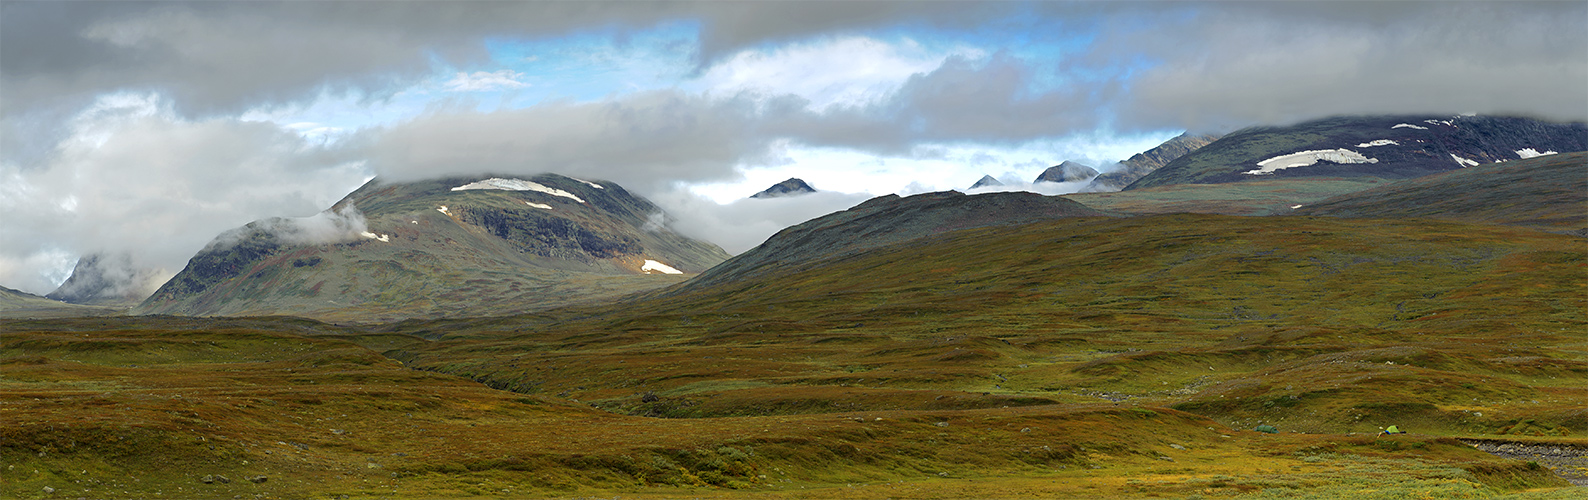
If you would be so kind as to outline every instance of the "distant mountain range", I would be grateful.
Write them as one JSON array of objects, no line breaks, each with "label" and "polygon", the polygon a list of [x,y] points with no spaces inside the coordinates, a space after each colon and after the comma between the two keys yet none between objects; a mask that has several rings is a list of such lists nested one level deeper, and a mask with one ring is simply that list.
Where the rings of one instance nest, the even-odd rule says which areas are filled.
[{"label": "distant mountain range", "polygon": [[[373,180],[336,204],[317,225],[282,219],[259,221],[225,234],[192,258],[186,267],[135,310],[140,314],[225,315],[292,315],[326,319],[391,320],[418,317],[507,314],[595,300],[677,283],[679,273],[698,273],[728,258],[720,247],[673,233],[663,224],[664,213],[649,202],[610,182],[593,182],[550,174],[526,178],[454,178],[398,184]],[[305,234],[329,229],[340,231],[338,241],[305,241]]]},{"label": "distant mountain range", "polygon": [[1219,139],[1219,135],[1194,135],[1185,133],[1147,151],[1137,154],[1126,160],[1119,163],[1116,169],[1096,176],[1085,190],[1094,192],[1103,191],[1118,191],[1150,173],[1185,155]]},{"label": "distant mountain range", "polygon": [[791,178],[773,185],[762,191],[750,196],[750,198],[762,199],[767,198],[791,196],[817,192],[816,190],[804,181],[798,178]]},{"label": "distant mountain range", "polygon": [[1322,119],[1285,127],[1255,127],[1237,131],[1171,161],[1123,188],[1133,190],[1172,184],[1205,184],[1294,177],[1375,177],[1387,179],[1405,179],[1501,161],[1523,159],[1552,153],[1588,150],[1588,127],[1583,123],[1555,123],[1525,118],[1480,116],[1353,116]]}]

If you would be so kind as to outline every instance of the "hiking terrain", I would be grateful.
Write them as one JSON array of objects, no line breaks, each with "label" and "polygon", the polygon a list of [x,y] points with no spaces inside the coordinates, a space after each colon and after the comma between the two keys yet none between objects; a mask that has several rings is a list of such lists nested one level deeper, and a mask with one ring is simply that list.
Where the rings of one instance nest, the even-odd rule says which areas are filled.
[{"label": "hiking terrain", "polygon": [[[490,177],[366,185],[318,219],[332,226],[265,220],[222,237],[141,307],[145,315],[33,319],[13,311],[78,306],[0,289],[0,497],[9,498],[1342,498],[1581,498],[1588,485],[1588,186],[1588,155],[1578,148],[1402,179],[1386,172],[1191,182],[1055,197],[1018,193],[889,195],[787,228],[738,256],[664,231],[665,214],[612,183],[551,175],[522,179]],[[352,239],[304,244],[303,227],[333,228]]]}]

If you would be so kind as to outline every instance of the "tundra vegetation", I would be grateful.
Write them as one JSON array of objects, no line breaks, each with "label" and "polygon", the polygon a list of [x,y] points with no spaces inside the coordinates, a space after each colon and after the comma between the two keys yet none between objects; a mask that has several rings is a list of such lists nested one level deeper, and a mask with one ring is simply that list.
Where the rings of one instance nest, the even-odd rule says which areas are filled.
[{"label": "tundra vegetation", "polygon": [[[1358,218],[1299,215],[1252,217],[1213,214],[1087,215],[950,231],[813,260],[763,264],[744,276],[515,315],[339,325],[293,317],[216,318],[137,316],[5,320],[0,325],[0,473],[6,498],[1049,498],[1144,497],[1177,498],[1580,498],[1588,471],[1582,461],[1588,438],[1588,256],[1581,236],[1539,230],[1537,217],[1518,227],[1460,218],[1372,218],[1371,202],[1328,202]],[[1579,192],[1570,221],[1545,224],[1564,233],[1581,229],[1588,203]],[[1104,213],[1183,192],[1139,190]],[[1378,435],[1392,423],[1408,434]]]}]

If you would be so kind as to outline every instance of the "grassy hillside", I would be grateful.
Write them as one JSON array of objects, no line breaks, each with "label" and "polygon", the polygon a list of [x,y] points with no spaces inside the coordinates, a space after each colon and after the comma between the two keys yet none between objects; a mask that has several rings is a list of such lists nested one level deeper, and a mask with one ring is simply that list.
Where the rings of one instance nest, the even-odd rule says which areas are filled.
[{"label": "grassy hillside", "polygon": [[0,286],[0,318],[9,319],[40,318],[55,318],[120,315],[126,308],[70,304]]},{"label": "grassy hillside", "polygon": [[[1083,216],[943,232],[785,265],[761,266],[745,280],[690,281],[658,294],[502,317],[405,321],[381,326],[337,326],[294,317],[215,319],[148,317],[0,322],[0,454],[5,498],[99,497],[134,498],[543,498],[547,497],[714,498],[1081,498],[1147,497],[1574,498],[1582,495],[1557,474],[1588,485],[1588,275],[1581,238],[1521,228],[1448,221],[1172,214],[1122,218]],[[1500,458],[1462,443],[1458,438],[1526,447]],[[1410,435],[1376,436],[1391,424]]]},{"label": "grassy hillside", "polygon": [[1580,435],[1588,430],[1588,358],[1582,337],[1588,269],[1579,239],[1520,229],[1445,223],[1178,215],[1114,219],[1084,219],[962,231],[874,251],[791,274],[684,291],[667,298],[535,317],[404,325],[401,332],[458,339],[389,352],[413,365],[461,375],[501,388],[589,401],[627,413],[685,417],[859,410],[965,408],[1113,401],[1183,408],[1243,429],[1266,422],[1305,432],[1372,432],[1395,423],[1426,433]]},{"label": "grassy hillside", "polygon": [[1421,217],[1519,226],[1588,236],[1588,152],[1572,152],[1478,166],[1394,183],[1323,200],[1297,210],[1297,214],[1342,217],[1363,217],[1382,218]]},{"label": "grassy hillside", "polygon": [[1260,216],[1290,213],[1297,204],[1304,206],[1329,198],[1376,187],[1392,181],[1369,177],[1272,180],[1222,184],[1176,184],[1126,191],[1066,194],[1064,197],[1105,213],[1120,215],[1191,213]]}]

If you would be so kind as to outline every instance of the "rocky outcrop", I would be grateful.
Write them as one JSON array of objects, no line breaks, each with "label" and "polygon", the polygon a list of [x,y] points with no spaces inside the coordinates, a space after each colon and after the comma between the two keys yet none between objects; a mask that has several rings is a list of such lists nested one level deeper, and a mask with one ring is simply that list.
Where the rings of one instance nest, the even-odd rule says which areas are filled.
[{"label": "rocky outcrop", "polygon": [[815,192],[817,191],[800,178],[791,178],[774,185],[762,191],[750,196],[750,198],[767,198],[793,196]]},{"label": "rocky outcrop", "polygon": [[1185,133],[1145,152],[1137,154],[1119,164],[1117,169],[1096,176],[1085,190],[1093,192],[1120,190],[1157,169],[1161,168],[1169,163],[1218,139],[1218,135],[1194,135]]},{"label": "rocky outcrop", "polygon": [[1005,184],[990,175],[985,175],[967,189],[979,189],[977,188],[1000,186]]},{"label": "rocky outcrop", "polygon": [[1071,161],[1065,161],[1060,164],[1047,169],[1036,178],[1033,182],[1075,182],[1084,181],[1096,177],[1099,173],[1093,167]]}]

